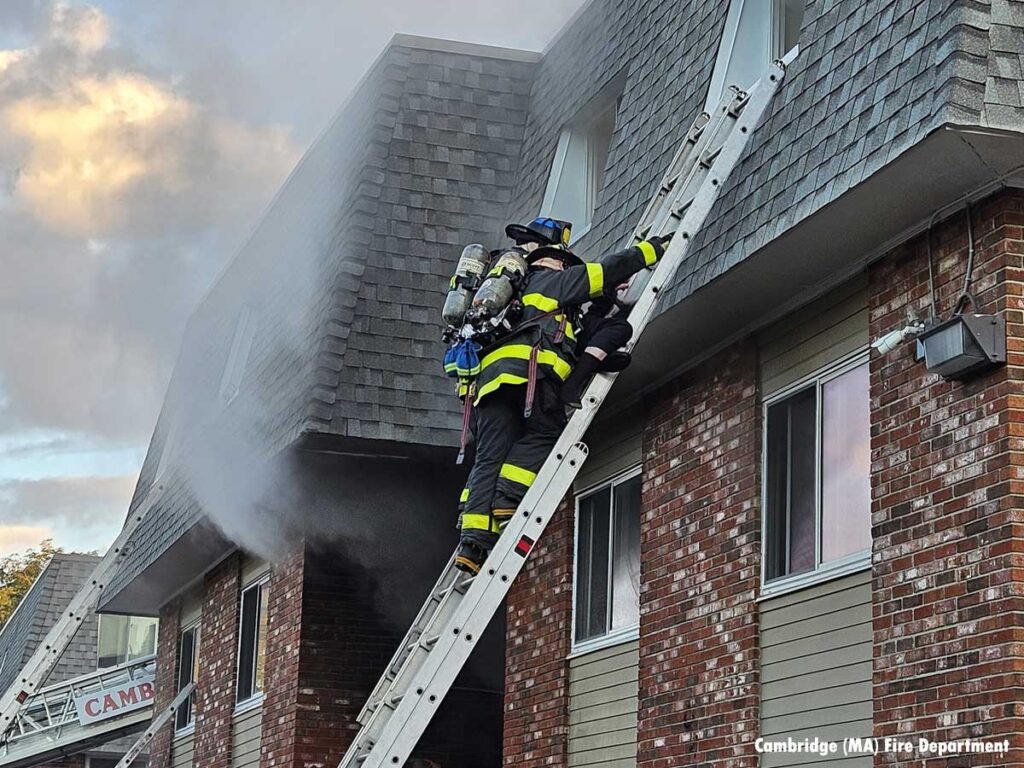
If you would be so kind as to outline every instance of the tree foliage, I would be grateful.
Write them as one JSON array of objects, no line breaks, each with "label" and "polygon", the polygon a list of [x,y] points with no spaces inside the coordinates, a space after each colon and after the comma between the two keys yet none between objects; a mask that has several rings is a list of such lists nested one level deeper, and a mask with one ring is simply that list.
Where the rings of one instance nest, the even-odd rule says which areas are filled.
[{"label": "tree foliage", "polygon": [[52,539],[45,539],[35,548],[31,548],[21,553],[13,554],[0,559],[0,627],[4,626],[49,560],[54,554],[63,552],[63,549],[54,545]]}]

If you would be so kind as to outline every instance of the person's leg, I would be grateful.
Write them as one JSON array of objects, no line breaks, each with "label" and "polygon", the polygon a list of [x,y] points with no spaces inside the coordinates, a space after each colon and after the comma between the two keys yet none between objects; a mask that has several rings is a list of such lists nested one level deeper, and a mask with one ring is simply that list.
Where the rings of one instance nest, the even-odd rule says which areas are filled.
[{"label": "person's leg", "polygon": [[583,392],[594,374],[599,371],[621,371],[628,365],[630,359],[628,353],[617,351],[628,342],[632,334],[632,327],[624,317],[616,316],[600,320],[586,337],[581,338],[582,351],[570,375],[562,386],[561,395],[563,402],[573,408],[580,408]]},{"label": "person's leg", "polygon": [[[523,432],[522,392],[506,391],[502,388],[486,397],[476,407],[476,433],[475,460],[466,485],[469,490],[462,505],[460,548],[457,564],[465,570],[474,571],[473,564],[478,567],[497,540],[499,529],[491,513],[496,485],[501,467],[511,447]],[[516,387],[508,390],[520,390]]]},{"label": "person's leg", "polygon": [[512,516],[562,432],[567,422],[564,406],[560,400],[556,384],[546,379],[538,382],[537,395],[537,404],[526,424],[522,435],[512,446],[500,468],[492,509],[495,519],[500,523],[505,522]]}]

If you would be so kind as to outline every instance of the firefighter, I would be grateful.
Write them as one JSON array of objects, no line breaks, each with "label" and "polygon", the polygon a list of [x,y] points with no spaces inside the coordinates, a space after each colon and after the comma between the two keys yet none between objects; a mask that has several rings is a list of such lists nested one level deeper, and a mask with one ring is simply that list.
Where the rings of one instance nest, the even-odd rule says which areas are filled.
[{"label": "firefighter", "polygon": [[664,251],[661,239],[654,238],[587,264],[569,251],[570,223],[541,217],[525,226],[510,223],[505,232],[526,252],[529,269],[519,295],[524,310],[520,321],[507,337],[481,352],[480,370],[472,389],[475,446],[475,460],[461,499],[461,537],[455,565],[462,570],[476,574],[496,542],[502,525],[512,516],[568,421],[560,390],[576,363],[576,336],[574,328],[580,306],[604,295],[606,285],[616,286],[633,274],[656,263]]}]

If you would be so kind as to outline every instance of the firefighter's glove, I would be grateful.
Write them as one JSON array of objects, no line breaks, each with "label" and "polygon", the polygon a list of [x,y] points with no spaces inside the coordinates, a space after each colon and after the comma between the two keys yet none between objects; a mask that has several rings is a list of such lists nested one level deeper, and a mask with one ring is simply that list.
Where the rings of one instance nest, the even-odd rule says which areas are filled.
[{"label": "firefighter's glove", "polygon": [[644,241],[640,242],[637,246],[645,258],[646,266],[653,266],[664,254],[666,246],[671,236],[653,236]]}]

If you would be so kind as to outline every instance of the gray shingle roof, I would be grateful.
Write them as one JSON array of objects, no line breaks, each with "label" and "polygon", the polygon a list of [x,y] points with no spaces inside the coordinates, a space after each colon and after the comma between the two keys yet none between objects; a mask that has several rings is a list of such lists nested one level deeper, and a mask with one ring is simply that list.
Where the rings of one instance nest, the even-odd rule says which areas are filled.
[{"label": "gray shingle roof", "polygon": [[[99,560],[97,556],[74,554],[55,554],[43,570],[30,590],[23,598],[16,611],[0,631],[0,690],[7,690],[44,636],[89,577]],[[47,680],[51,685],[97,669],[97,617],[92,613],[83,624]]]}]

